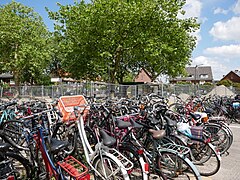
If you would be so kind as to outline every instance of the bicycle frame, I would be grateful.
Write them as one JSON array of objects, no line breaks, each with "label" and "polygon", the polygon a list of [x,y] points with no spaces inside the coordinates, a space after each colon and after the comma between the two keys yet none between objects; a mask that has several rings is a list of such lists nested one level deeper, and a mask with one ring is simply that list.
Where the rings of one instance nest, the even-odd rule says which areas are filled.
[{"label": "bicycle frame", "polygon": [[16,115],[13,111],[12,109],[5,108],[7,109],[3,110],[0,118],[0,123],[1,125],[4,121],[5,120],[9,120],[13,119]]},{"label": "bicycle frame", "polygon": [[[130,126],[130,127],[122,129],[119,130],[123,133],[117,133],[115,132],[115,135],[113,133],[113,137],[114,135],[117,139],[117,147],[122,145],[125,146],[129,146],[137,152],[139,161],[140,162],[143,173],[143,175],[142,179],[148,179],[149,169],[149,164],[144,160],[146,159],[143,153],[143,148],[136,143],[137,141],[137,140],[133,132],[134,128],[135,127]],[[129,119],[131,118],[131,115],[123,115],[125,116],[117,117],[115,118],[121,120],[121,118],[125,117]],[[116,135],[116,134],[120,134],[118,135]],[[132,114],[135,115],[137,114]],[[116,124],[115,126],[117,127]],[[129,139],[130,137],[130,141]]]},{"label": "bicycle frame", "polygon": [[[120,156],[126,160],[127,160],[127,163],[131,163],[131,167],[133,167],[132,162],[131,162],[120,153],[116,150],[112,148],[106,147],[108,146],[103,145],[103,143],[98,140],[98,142],[95,146],[95,150],[92,149],[88,140],[87,137],[84,127],[83,113],[85,111],[80,112],[76,122],[78,129],[79,134],[83,147],[86,160],[89,165],[94,171],[94,172],[98,174],[102,179],[107,180],[105,177],[103,177],[101,173],[95,168],[94,168],[92,164],[96,157],[99,156],[100,156],[101,160],[104,155],[109,157],[115,161],[118,165],[119,169],[123,170],[127,175],[127,170],[128,170],[118,158],[116,155]],[[129,180],[129,177],[125,177],[124,179]],[[104,175],[106,176],[106,173],[104,168]],[[100,162],[103,163],[102,161]],[[103,166],[104,167],[104,166],[102,163]]]},{"label": "bicycle frame", "polygon": [[[36,148],[40,150],[45,164],[46,169],[47,170],[45,171],[49,173],[49,177],[51,178],[54,177],[58,179],[59,177],[59,176],[63,179],[64,179],[62,173],[61,174],[60,169],[57,168],[52,161],[49,154],[48,154],[44,138],[43,133],[43,129],[40,127],[38,127],[38,133],[36,137],[35,135],[35,139],[37,142],[37,146]],[[61,175],[58,175],[59,174]]]},{"label": "bicycle frame", "polygon": [[[40,178],[47,179],[47,178],[52,179],[52,178],[59,179],[63,179],[61,180],[67,179],[63,173],[63,168],[67,173],[68,175],[75,178],[75,179],[84,180],[88,180],[90,179],[90,175],[88,174],[88,170],[86,166],[85,166],[74,158],[70,156],[69,156],[61,161],[55,162],[54,163],[48,150],[45,139],[44,130],[45,130],[41,123],[37,123],[36,126],[37,133],[32,134],[34,135],[29,134],[30,137],[31,135],[36,143],[34,149],[35,147],[36,152],[40,151],[44,162],[46,173],[42,172],[44,173],[39,174]],[[79,173],[75,166],[71,165],[71,170],[75,173],[71,174],[68,170],[67,166],[70,166],[70,163],[64,161],[67,159],[71,159],[78,163],[81,167],[83,170],[83,172]],[[33,118],[32,123],[36,123],[34,119]],[[45,121],[42,118],[41,121]]]}]

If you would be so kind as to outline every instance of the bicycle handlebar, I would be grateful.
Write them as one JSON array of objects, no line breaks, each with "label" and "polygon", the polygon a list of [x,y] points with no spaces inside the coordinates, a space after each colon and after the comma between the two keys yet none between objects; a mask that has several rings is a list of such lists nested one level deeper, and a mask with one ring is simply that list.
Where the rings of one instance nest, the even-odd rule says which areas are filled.
[{"label": "bicycle handlebar", "polygon": [[19,118],[21,120],[31,119],[32,118],[37,117],[43,114],[54,110],[55,109],[47,109],[49,110],[45,110],[41,112],[35,113],[31,115]]},{"label": "bicycle handlebar", "polygon": [[0,106],[0,110],[3,110],[10,106],[18,104],[17,103],[17,101],[11,101],[13,102],[8,102]]}]

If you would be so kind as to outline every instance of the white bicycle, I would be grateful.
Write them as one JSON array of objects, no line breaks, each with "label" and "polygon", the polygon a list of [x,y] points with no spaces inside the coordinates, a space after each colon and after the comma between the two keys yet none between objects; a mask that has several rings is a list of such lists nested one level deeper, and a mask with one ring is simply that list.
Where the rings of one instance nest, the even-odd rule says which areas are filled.
[{"label": "white bicycle", "polygon": [[[107,134],[104,130],[100,130],[96,127],[95,132],[97,135],[97,143],[93,149],[90,144],[84,127],[84,122],[83,118],[84,110],[89,106],[85,105],[81,105],[81,106],[74,107],[74,111],[77,118],[76,122],[78,131],[86,160],[86,161],[94,172],[95,179],[99,179],[110,180],[112,179],[117,180],[130,180],[128,173],[129,169],[130,171],[133,166],[133,163],[120,153],[120,152],[115,149],[109,147],[112,145],[116,142],[115,138],[112,137]],[[100,142],[99,135],[103,138]]]}]

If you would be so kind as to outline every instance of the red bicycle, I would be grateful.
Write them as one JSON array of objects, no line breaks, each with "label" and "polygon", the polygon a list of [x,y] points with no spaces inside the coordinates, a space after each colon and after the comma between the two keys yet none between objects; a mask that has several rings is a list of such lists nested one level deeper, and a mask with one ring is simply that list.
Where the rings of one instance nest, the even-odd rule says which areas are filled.
[{"label": "red bicycle", "polygon": [[[50,110],[47,110],[17,120],[8,121],[8,122],[4,124],[4,132],[15,132],[16,135],[22,134],[22,137],[25,137],[25,142],[30,149],[24,152],[30,157],[31,164],[32,162],[31,178],[44,179],[63,179],[61,180],[69,179],[86,180],[90,180],[90,175],[88,172],[88,168],[84,165],[78,160],[72,156],[66,156],[64,152],[64,148],[68,146],[68,142],[59,140],[51,137],[47,127],[47,115],[46,113]],[[14,141],[11,142],[14,143]]]}]

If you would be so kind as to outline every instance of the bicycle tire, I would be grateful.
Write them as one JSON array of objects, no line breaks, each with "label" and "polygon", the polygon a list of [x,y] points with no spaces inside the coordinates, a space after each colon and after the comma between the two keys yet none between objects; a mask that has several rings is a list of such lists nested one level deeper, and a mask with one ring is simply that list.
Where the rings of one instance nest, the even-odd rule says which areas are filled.
[{"label": "bicycle tire", "polygon": [[31,166],[29,161],[20,155],[14,152],[7,152],[6,151],[5,156],[9,161],[10,159],[11,165],[13,172],[14,179],[24,180],[27,179],[31,179]]},{"label": "bicycle tire", "polygon": [[26,137],[27,133],[25,129],[26,128],[24,122],[19,120],[10,120],[5,122],[4,122],[1,127],[2,131],[3,129],[2,137],[3,139],[14,147],[20,150],[24,150],[27,151],[29,150],[28,145],[28,144],[26,141]]},{"label": "bicycle tire", "polygon": [[[102,155],[102,159],[100,156],[97,156],[94,160],[92,164],[95,169],[107,180],[129,180],[129,177],[127,171],[123,168],[120,167],[118,162],[117,162],[112,158],[110,156]],[[94,170],[94,175],[95,179],[101,179],[101,178]],[[117,170],[117,172],[115,174],[113,169],[114,168],[118,169]],[[103,171],[107,172],[105,176]],[[104,167],[104,171],[103,169]]]},{"label": "bicycle tire", "polygon": [[215,146],[217,147],[221,154],[224,154],[230,147],[232,143],[232,137],[230,136],[228,131],[220,125],[215,123],[207,123],[209,124],[204,124],[204,130],[205,132],[209,132],[211,137],[211,143]]},{"label": "bicycle tire", "polygon": [[180,155],[171,151],[164,150],[160,150],[160,156],[158,156],[157,161],[157,165],[161,173],[164,177],[164,179],[182,179],[180,180],[187,179],[193,179],[200,180],[201,178],[201,176],[195,165],[186,157]]},{"label": "bicycle tire", "polygon": [[198,170],[202,176],[211,176],[215,174],[219,171],[220,167],[220,158],[216,151],[215,150],[213,145],[210,144],[212,143],[206,143],[199,141],[198,141],[194,143],[189,147],[191,149],[192,157],[195,159],[192,159],[193,163],[198,169]]},{"label": "bicycle tire", "polygon": [[169,105],[168,109],[174,112],[176,112],[182,114],[186,114],[186,110],[183,104],[179,103],[174,103],[170,105]]},{"label": "bicycle tire", "polygon": [[68,155],[72,155],[76,152],[77,148],[77,132],[75,126],[76,125],[71,125],[67,126],[66,124],[59,124],[57,125],[56,125],[53,131],[52,137],[61,140],[66,140],[68,141],[68,145],[65,149],[64,147],[64,152]]},{"label": "bicycle tire", "polygon": [[193,163],[197,168],[202,176],[210,176],[215,174],[219,171],[220,167],[220,158],[213,146],[209,143],[206,142],[206,143],[202,140],[201,139],[197,140],[198,139],[192,140],[188,137],[181,135],[183,136],[170,136],[176,143],[180,145],[189,147],[191,151],[191,154],[187,155],[187,156]]},{"label": "bicycle tire", "polygon": [[124,156],[128,157],[128,158],[133,164],[134,165],[132,169],[128,172],[131,180],[136,180],[141,179],[143,180],[148,179],[148,175],[144,174],[144,166],[141,165],[141,161],[140,158],[143,158],[137,153],[137,149],[132,146],[124,144],[123,143],[120,147],[119,145],[119,150]]},{"label": "bicycle tire", "polygon": [[[183,174],[181,174],[181,177],[178,177],[178,173],[182,172],[183,173],[188,171],[191,175],[192,173],[192,178],[190,179],[201,179],[200,174],[195,165],[190,161],[188,157],[178,153],[171,150],[167,151],[169,150],[164,149],[164,150],[160,148],[158,152],[157,151],[157,156],[155,159],[157,166],[155,170],[155,171],[159,176],[161,178],[165,180],[166,179],[184,179]],[[167,162],[161,161],[164,160],[164,155],[168,155],[175,159],[171,162],[173,162],[177,163],[175,164],[173,169],[177,167],[178,164],[185,164],[185,166],[181,168],[179,172],[171,172],[171,167],[168,168],[168,167],[162,165],[170,165],[170,162]],[[154,146],[152,141],[147,141],[146,146],[145,146],[149,153],[153,152],[154,150]],[[154,140],[159,144],[163,143],[161,141],[161,140]],[[182,143],[183,143],[179,138],[178,140]],[[188,175],[184,178],[188,179]],[[170,140],[174,140],[175,139],[171,139],[169,136]]]}]

